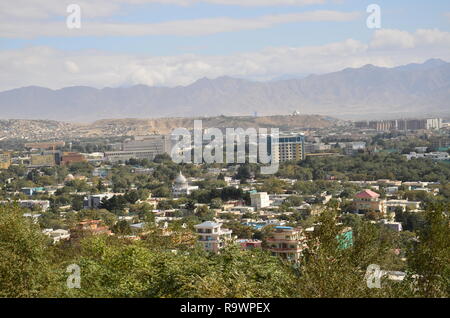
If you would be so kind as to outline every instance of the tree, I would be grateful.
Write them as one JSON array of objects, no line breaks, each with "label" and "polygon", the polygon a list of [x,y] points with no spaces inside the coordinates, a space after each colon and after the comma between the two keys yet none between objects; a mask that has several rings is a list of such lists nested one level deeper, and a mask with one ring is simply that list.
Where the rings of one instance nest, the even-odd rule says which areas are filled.
[{"label": "tree", "polygon": [[44,296],[47,289],[51,284],[55,278],[52,272],[48,247],[48,240],[41,232],[38,226],[34,224],[27,218],[23,217],[23,210],[15,206],[2,206],[0,209],[0,297],[31,297]]},{"label": "tree", "polygon": [[408,280],[417,284],[417,293],[423,297],[450,297],[450,247],[449,243],[450,239],[450,221],[449,216],[445,212],[449,208],[441,204],[436,204],[428,207],[425,217],[426,222],[424,228],[418,232],[418,240],[407,255],[410,272]]}]

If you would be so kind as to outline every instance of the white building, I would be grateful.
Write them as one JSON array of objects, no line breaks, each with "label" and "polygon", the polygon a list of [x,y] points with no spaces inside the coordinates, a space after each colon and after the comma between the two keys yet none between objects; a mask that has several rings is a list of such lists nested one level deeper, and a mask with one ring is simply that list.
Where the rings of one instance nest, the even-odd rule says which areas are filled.
[{"label": "white building", "polygon": [[199,235],[198,241],[202,244],[205,250],[212,252],[217,253],[232,239],[231,235],[232,231],[228,229],[221,229],[222,224],[210,221],[205,222],[194,226],[198,235]]},{"label": "white building", "polygon": [[55,244],[63,240],[69,240],[70,238],[70,234],[68,230],[59,229],[55,230],[51,229],[45,229],[44,228],[43,233],[52,239],[53,243],[54,244]]},{"label": "white building", "polygon": [[268,207],[270,206],[270,202],[269,195],[265,192],[261,192],[259,193],[253,193],[250,195],[251,199],[251,206],[256,208],[258,210],[262,208]]}]

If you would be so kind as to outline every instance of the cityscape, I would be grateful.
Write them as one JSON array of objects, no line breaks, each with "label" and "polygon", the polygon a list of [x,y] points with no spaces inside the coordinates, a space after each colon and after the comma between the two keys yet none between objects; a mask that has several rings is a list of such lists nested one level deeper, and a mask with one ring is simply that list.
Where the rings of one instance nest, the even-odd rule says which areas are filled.
[{"label": "cityscape", "polygon": [[[233,0],[149,0],[37,1],[22,0],[15,4],[0,5],[0,69],[0,279],[0,299],[62,299],[82,302],[88,299],[151,299],[173,314],[194,313],[215,316],[221,313],[278,313],[298,307],[301,300],[357,298],[393,299],[449,298],[450,292],[450,5],[445,0],[426,5],[418,1],[370,4],[355,1],[255,0],[244,4]],[[291,32],[298,27],[300,39]]]}]

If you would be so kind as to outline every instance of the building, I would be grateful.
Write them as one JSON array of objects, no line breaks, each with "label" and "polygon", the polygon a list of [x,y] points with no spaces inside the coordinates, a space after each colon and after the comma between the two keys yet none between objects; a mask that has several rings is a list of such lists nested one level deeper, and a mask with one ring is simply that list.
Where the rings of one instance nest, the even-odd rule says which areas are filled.
[{"label": "building", "polygon": [[23,187],[25,188],[21,188],[21,192],[25,194],[26,195],[30,196],[34,195],[34,194],[39,192],[43,192],[45,191],[44,187]]},{"label": "building", "polygon": [[76,227],[70,230],[72,238],[78,238],[82,237],[86,235],[102,235],[100,234],[112,235],[112,233],[108,226],[106,226],[102,225],[102,221],[100,220],[88,220],[80,222],[75,226]]},{"label": "building", "polygon": [[387,210],[389,213],[393,213],[398,209],[400,208],[403,212],[409,211],[410,212],[415,212],[419,211],[421,206],[421,202],[419,201],[398,200],[389,200],[386,202]]},{"label": "building", "polygon": [[46,200],[17,200],[19,201],[0,201],[0,204],[13,204],[17,202],[20,207],[29,209],[34,210],[34,209],[38,209],[44,212],[48,210],[50,207],[50,201]]},{"label": "building", "polygon": [[84,155],[74,152],[64,152],[61,157],[60,165],[68,165],[74,163],[86,162]]},{"label": "building", "polygon": [[154,152],[155,156],[159,154],[170,153],[171,151],[171,141],[170,136],[166,135],[151,135],[147,136],[135,136],[133,140],[128,140],[122,143],[122,151],[149,151]]},{"label": "building", "polygon": [[445,152],[439,152],[421,153],[412,152],[409,154],[404,155],[407,159],[407,160],[423,158],[426,159],[430,159],[434,161],[450,161],[450,157],[449,153]]},{"label": "building", "polygon": [[387,212],[386,205],[386,200],[380,199],[380,195],[372,190],[367,189],[363,191],[356,194],[353,202],[354,208],[356,212],[361,213],[378,212],[384,214]]},{"label": "building", "polygon": [[392,230],[397,232],[401,232],[403,230],[401,222],[393,222],[385,220],[382,220],[381,224],[382,224],[386,227]]},{"label": "building", "polygon": [[10,167],[11,163],[11,154],[8,152],[2,152],[4,153],[0,153],[0,169],[8,169]]},{"label": "building", "polygon": [[83,209],[97,209],[99,208],[101,204],[103,199],[107,199],[107,200],[111,199],[114,195],[113,193],[105,193],[103,194],[89,195],[85,197],[84,196],[83,205]]},{"label": "building", "polygon": [[291,135],[280,135],[278,139],[278,146],[274,143],[273,138],[270,134],[268,137],[268,152],[272,157],[272,162],[299,161],[305,159],[305,136],[302,134],[293,134]]},{"label": "building", "polygon": [[231,238],[232,231],[227,229],[221,228],[222,224],[210,221],[207,221],[200,224],[194,226],[198,235],[198,240],[203,246],[206,251],[209,251],[214,253],[218,253],[227,243],[231,241],[232,237]]},{"label": "building", "polygon": [[266,240],[267,245],[269,250],[273,256],[276,256],[286,260],[297,262],[299,259],[304,248],[306,248],[305,237],[302,230],[291,227],[285,226],[276,226],[270,235]]},{"label": "building", "polygon": [[259,193],[253,193],[250,195],[251,199],[251,206],[257,209],[258,210],[262,208],[268,207],[270,206],[270,202],[269,195],[265,192],[261,192]]},{"label": "building", "polygon": [[295,135],[283,135],[279,137],[278,148],[278,156],[279,162],[294,161],[299,161],[304,160],[305,156],[304,145],[305,136],[301,134]]},{"label": "building", "polygon": [[241,248],[245,250],[249,250],[259,248],[263,247],[262,246],[262,242],[261,240],[247,239],[239,239],[241,240],[237,240],[237,242],[241,247]]},{"label": "building", "polygon": [[143,160],[141,159],[153,160],[157,155],[166,154],[170,154],[171,150],[172,143],[169,135],[150,135],[148,136],[135,136],[133,140],[128,140],[124,141],[121,145],[120,150],[113,151],[104,153],[105,160],[113,163],[121,161],[123,162],[127,161],[131,159],[136,159]]},{"label": "building", "polygon": [[180,171],[179,175],[177,176],[172,187],[172,193],[174,197],[186,196],[191,194],[191,192],[199,189],[199,187],[197,186],[190,186],[187,180]]},{"label": "building", "polygon": [[25,143],[25,148],[30,149],[50,150],[49,149],[55,150],[57,148],[66,146],[64,141],[57,141],[55,142],[45,142],[29,143]]},{"label": "building", "polygon": [[51,229],[44,229],[43,232],[45,235],[52,239],[53,243],[54,244],[55,244],[61,241],[68,240],[70,239],[70,234],[68,230],[59,229],[55,230]]},{"label": "building", "polygon": [[56,165],[57,163],[55,153],[43,153],[41,154],[33,154],[31,155],[30,166],[33,167],[52,167]]}]

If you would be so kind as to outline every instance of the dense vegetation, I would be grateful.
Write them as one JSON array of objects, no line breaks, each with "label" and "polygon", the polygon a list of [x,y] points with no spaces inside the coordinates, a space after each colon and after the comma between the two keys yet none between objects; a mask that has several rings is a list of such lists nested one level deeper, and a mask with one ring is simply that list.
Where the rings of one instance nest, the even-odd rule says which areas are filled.
[{"label": "dense vegetation", "polygon": [[[141,241],[130,241],[119,237],[89,236],[77,241],[56,245],[50,245],[38,226],[22,216],[23,211],[13,206],[0,207],[0,296],[5,297],[448,297],[450,293],[450,238],[449,215],[443,212],[448,210],[448,206],[437,205],[430,208],[425,215],[425,226],[416,239],[392,232],[365,221],[354,222],[354,244],[346,249],[340,248],[339,232],[350,221],[343,219],[344,225],[338,225],[336,212],[331,207],[319,217],[320,227],[307,240],[308,247],[301,262],[294,266],[269,255],[265,250],[244,251],[233,245],[217,255],[209,254],[194,245],[191,230],[175,225],[171,228],[172,235],[163,237],[156,228],[150,229],[147,238]],[[383,280],[381,289],[368,289],[365,279],[366,269],[369,264],[378,264],[384,269],[401,269],[407,272],[407,277],[402,283]],[[81,269],[81,289],[68,289],[66,283],[69,274],[65,271],[69,264],[77,264]],[[400,246],[406,252],[408,262],[401,262],[393,251]]]}]

